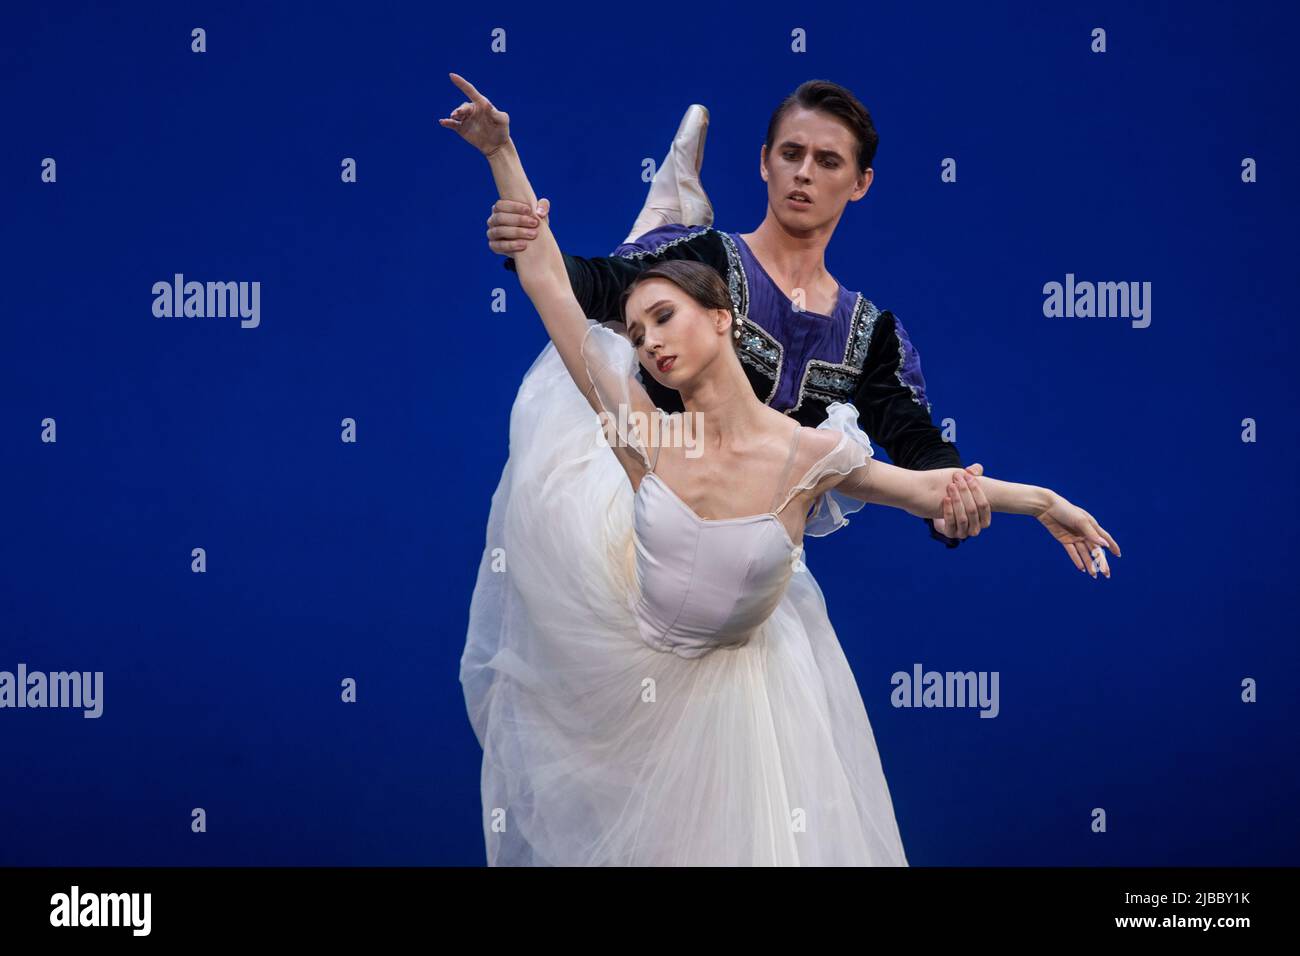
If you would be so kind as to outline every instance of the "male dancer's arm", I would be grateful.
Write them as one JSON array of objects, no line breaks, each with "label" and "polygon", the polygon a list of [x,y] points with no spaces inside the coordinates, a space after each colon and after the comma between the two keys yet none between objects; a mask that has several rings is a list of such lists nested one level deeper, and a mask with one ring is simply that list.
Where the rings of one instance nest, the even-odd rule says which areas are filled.
[{"label": "male dancer's arm", "polygon": [[[932,421],[918,354],[901,324],[890,311],[882,311],[876,320],[854,402],[863,430],[884,448],[894,465],[911,470],[927,470],[963,466],[955,444],[944,440]],[[944,543],[949,548],[956,548],[962,540],[948,537],[935,529],[933,519],[925,518],[931,537]]]}]

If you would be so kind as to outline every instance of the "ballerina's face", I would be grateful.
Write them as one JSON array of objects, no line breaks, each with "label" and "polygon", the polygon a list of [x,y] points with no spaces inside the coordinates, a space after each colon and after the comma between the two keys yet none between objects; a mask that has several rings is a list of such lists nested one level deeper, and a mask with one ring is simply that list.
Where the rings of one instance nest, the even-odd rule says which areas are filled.
[{"label": "ballerina's face", "polygon": [[660,384],[679,390],[694,378],[725,350],[732,351],[730,313],[726,310],[704,308],[670,280],[656,277],[645,281],[634,289],[626,304],[627,334],[642,364]]},{"label": "ballerina's face", "polygon": [[806,234],[837,223],[847,203],[862,198],[870,187],[874,171],[859,172],[857,166],[857,141],[851,129],[837,118],[819,110],[797,107],[789,110],[779,124],[771,153],[763,146],[759,173],[767,184],[770,209],[782,226],[795,235]]}]

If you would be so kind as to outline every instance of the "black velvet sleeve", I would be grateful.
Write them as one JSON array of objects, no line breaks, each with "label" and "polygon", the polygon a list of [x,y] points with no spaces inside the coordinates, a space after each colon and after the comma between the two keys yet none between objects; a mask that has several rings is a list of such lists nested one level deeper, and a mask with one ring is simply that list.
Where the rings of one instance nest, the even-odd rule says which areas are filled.
[{"label": "black velvet sleeve", "polygon": [[[914,374],[920,382],[922,392],[919,398],[900,375],[904,353],[894,314],[883,310],[877,319],[854,400],[863,430],[884,448],[893,463],[900,467],[916,470],[963,466],[955,444],[944,440],[923,400],[924,381],[920,379],[919,364]],[[952,549],[962,542],[945,536],[935,530],[932,519],[923,519],[929,530],[930,536]]]}]

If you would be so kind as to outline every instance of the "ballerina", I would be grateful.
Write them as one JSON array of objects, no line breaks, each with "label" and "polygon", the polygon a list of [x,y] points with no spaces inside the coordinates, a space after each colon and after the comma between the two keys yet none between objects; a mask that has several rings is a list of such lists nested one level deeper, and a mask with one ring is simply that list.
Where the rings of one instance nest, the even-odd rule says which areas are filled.
[{"label": "ballerina", "polygon": [[[510,421],[511,457],[493,500],[489,545],[480,564],[460,674],[471,722],[484,752],[481,785],[489,865],[908,865],[868,716],[813,576],[803,562],[803,537],[832,533],[869,501],[937,517],[963,484],[978,483],[994,510],[1046,518],[1118,556],[1119,547],[1088,513],[1049,489],[973,476],[956,467],[916,472],[875,461],[852,404],[835,402],[818,428],[801,425],[759,401],[743,372],[735,337],[738,322],[721,275],[704,263],[673,260],[644,271],[622,299],[620,333],[583,315],[545,214],[534,242],[518,256],[519,277],[551,340],[521,383]],[[499,195],[535,205],[535,197],[500,112],[464,78],[449,74],[469,100],[440,121],[487,155]],[[703,422],[698,456],[671,439],[681,418],[656,407],[636,376],[639,362]]]}]

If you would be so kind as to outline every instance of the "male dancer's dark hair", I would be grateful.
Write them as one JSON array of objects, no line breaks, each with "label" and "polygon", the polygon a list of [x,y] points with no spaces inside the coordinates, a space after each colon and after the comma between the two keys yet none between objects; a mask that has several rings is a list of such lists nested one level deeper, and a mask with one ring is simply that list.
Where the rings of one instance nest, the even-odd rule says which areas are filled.
[{"label": "male dancer's dark hair", "polygon": [[814,79],[806,81],[782,101],[771,117],[765,142],[768,152],[772,151],[776,134],[781,120],[789,110],[798,107],[824,112],[844,122],[853,133],[858,143],[857,162],[860,173],[865,172],[874,161],[879,139],[869,112],[850,90],[838,84],[825,80]]}]

